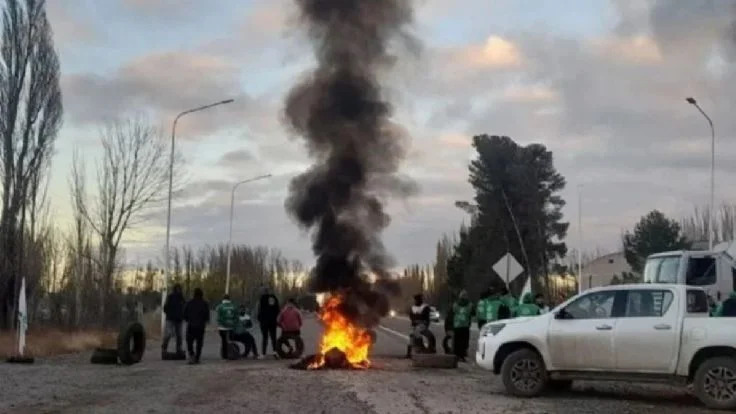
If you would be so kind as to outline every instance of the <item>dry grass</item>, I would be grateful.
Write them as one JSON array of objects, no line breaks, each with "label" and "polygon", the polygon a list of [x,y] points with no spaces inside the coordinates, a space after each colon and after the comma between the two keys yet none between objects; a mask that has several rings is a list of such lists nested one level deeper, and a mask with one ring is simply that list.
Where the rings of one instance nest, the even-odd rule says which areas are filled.
[{"label": "dry grass", "polygon": [[[48,329],[29,330],[26,339],[26,354],[36,357],[44,357],[67,354],[89,350],[98,347],[116,347],[116,333],[110,332],[88,330],[84,331],[66,331],[50,328]],[[16,334],[12,332],[0,332],[0,357],[5,358],[14,355],[16,351]]]},{"label": "dry grass", "polygon": [[[117,330],[104,331],[100,330],[91,330],[73,331],[51,328],[32,329],[27,333],[26,342],[26,353],[31,356],[38,357],[44,357],[74,353],[90,350],[98,347],[111,348],[117,348]],[[142,322],[146,332],[147,340],[160,340],[161,332],[160,312],[152,312],[143,315]],[[0,333],[0,358],[6,358],[15,354],[16,350],[16,332],[4,332]]]}]

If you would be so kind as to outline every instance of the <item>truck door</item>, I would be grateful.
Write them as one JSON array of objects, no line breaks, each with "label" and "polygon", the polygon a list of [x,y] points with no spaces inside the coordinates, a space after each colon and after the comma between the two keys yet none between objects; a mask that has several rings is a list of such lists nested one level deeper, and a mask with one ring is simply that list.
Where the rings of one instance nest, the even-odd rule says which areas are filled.
[{"label": "truck door", "polygon": [[569,304],[552,319],[548,333],[548,347],[554,369],[580,371],[586,370],[599,371],[610,371],[615,369],[615,357],[613,351],[613,333],[617,323],[615,303],[623,301],[617,299],[617,291],[609,290],[585,294]]},{"label": "truck door", "polygon": [[633,289],[626,292],[626,312],[619,318],[614,331],[614,350],[616,357],[616,370],[623,372],[662,373],[673,373],[677,362],[677,352],[680,335],[680,326],[678,322],[679,303],[674,300],[674,292],[666,289]]}]

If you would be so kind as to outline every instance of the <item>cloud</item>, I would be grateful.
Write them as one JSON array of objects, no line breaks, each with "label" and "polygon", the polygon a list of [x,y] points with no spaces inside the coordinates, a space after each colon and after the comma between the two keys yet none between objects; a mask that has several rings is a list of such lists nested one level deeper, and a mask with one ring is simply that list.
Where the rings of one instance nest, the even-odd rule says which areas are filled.
[{"label": "cloud", "polygon": [[601,56],[616,60],[634,64],[654,64],[662,62],[662,55],[658,45],[650,36],[638,35],[624,38],[619,37],[600,39],[594,41],[593,46]]},{"label": "cloud", "polygon": [[62,47],[78,47],[82,44],[98,44],[104,40],[104,35],[90,22],[80,18],[74,13],[70,13],[71,7],[68,1],[62,6],[62,2],[56,1],[47,2],[47,14],[52,27],[56,44]]},{"label": "cloud", "polygon": [[96,123],[126,115],[132,111],[151,111],[168,123],[181,111],[234,97],[234,103],[210,111],[206,117],[190,117],[182,121],[180,133],[185,138],[188,132],[203,134],[240,123],[249,111],[257,111],[259,104],[243,92],[239,83],[240,69],[223,58],[194,52],[166,52],[143,56],[126,63],[111,74],[103,75],[88,73],[68,74],[61,79],[67,113],[76,124]]},{"label": "cloud", "polygon": [[521,66],[523,61],[521,53],[513,43],[501,37],[494,35],[490,35],[483,45],[471,45],[460,49],[455,52],[458,59],[452,63],[463,65],[473,69],[500,69],[517,68]]}]

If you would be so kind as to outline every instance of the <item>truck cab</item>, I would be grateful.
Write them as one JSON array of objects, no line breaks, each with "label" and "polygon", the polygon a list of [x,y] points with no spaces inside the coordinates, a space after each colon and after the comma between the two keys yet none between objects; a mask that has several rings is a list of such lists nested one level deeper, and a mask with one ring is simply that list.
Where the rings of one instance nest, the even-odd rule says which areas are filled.
[{"label": "truck cab", "polygon": [[736,273],[736,243],[727,242],[716,245],[712,251],[705,250],[701,251],[695,250],[672,251],[654,254],[649,256],[646,261],[643,278],[645,283],[670,283],[702,287],[712,299],[718,301],[725,300],[731,292],[735,291]]}]

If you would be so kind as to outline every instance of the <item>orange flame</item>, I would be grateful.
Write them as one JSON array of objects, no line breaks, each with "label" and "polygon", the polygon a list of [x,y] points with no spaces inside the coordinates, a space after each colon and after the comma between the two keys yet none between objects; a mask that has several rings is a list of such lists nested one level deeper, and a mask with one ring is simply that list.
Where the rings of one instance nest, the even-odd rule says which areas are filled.
[{"label": "orange flame", "polygon": [[370,364],[368,354],[372,341],[371,335],[367,330],[352,323],[340,312],[341,296],[336,295],[328,298],[320,312],[320,318],[324,326],[324,332],[321,341],[318,357],[309,367],[311,369],[319,368],[325,364],[324,357],[327,352],[336,347],[345,354],[347,360],[353,368],[367,368]]}]

